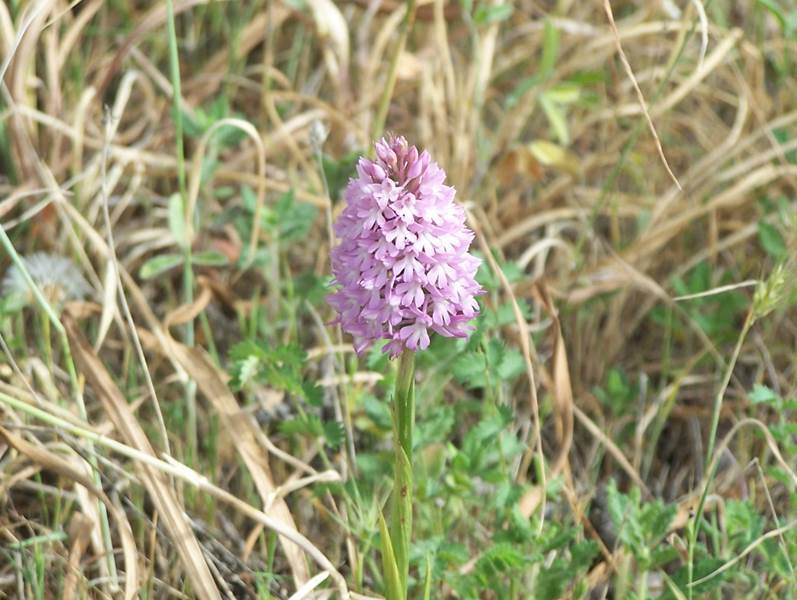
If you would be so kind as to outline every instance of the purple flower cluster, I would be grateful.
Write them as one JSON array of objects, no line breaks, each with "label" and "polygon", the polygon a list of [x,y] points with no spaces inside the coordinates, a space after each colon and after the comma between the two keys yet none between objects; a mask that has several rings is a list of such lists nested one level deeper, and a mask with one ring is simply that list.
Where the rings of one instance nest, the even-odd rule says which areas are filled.
[{"label": "purple flower cluster", "polygon": [[351,179],[345,192],[346,206],[335,224],[335,231],[341,242],[331,252],[332,272],[339,289],[327,299],[339,314],[338,321],[354,338],[356,352],[361,353],[377,339],[388,339],[384,350],[395,358],[406,348],[414,351],[427,348],[430,342],[429,330],[451,337],[466,337],[472,329],[467,323],[478,313],[479,307],[474,297],[482,292],[474,277],[481,261],[467,252],[475,234],[465,226],[465,210],[454,202],[455,189],[444,184],[445,173],[424,150],[421,154],[402,137],[383,139],[376,143],[376,161],[361,158],[357,166],[358,177]]}]

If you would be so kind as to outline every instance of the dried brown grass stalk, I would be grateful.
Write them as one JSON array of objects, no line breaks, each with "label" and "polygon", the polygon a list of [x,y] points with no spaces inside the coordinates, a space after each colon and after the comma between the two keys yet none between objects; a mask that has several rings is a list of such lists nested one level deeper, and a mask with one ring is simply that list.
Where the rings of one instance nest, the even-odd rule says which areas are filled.
[{"label": "dried brown grass stalk", "polygon": [[[250,416],[243,412],[216,368],[201,349],[188,347],[168,338],[169,346],[167,350],[185,370],[188,375],[196,382],[200,391],[212,405],[214,412],[220,416],[222,425],[248,470],[262,499],[266,514],[283,523],[286,527],[296,530],[297,526],[284,499],[275,496],[278,489],[273,480],[268,461],[268,451],[258,443],[257,427]],[[308,582],[309,574],[303,550],[285,537],[280,537],[280,542],[290,565],[296,587],[299,588]]]},{"label": "dried brown grass stalk", "polygon": [[10,446],[25,456],[34,463],[80,485],[104,503],[108,512],[115,520],[122,545],[125,568],[125,579],[124,596],[126,600],[131,600],[137,597],[140,583],[138,573],[138,554],[130,525],[123,512],[118,509],[101,489],[96,487],[87,472],[76,469],[70,462],[42,447],[27,442],[21,437],[0,426],[0,437]]},{"label": "dried brown grass stalk", "polygon": [[[160,472],[145,464],[137,464],[137,470],[177,550],[187,577],[196,595],[204,599],[219,599],[220,595],[201,548],[187,519],[170,481]],[[106,412],[118,431],[129,445],[146,454],[156,457],[154,450],[135,416],[130,410],[126,400],[79,329],[75,320],[67,314],[63,320],[72,345],[75,358],[80,370],[101,401]]]}]

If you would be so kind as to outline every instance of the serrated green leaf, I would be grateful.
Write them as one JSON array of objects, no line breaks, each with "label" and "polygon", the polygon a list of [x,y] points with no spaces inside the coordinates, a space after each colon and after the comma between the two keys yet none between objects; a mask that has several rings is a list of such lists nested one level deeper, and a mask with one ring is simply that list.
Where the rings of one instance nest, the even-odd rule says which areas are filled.
[{"label": "serrated green leaf", "polygon": [[305,239],[317,216],[318,210],[314,205],[296,201],[294,192],[291,188],[279,198],[273,211],[274,224],[278,230],[280,241],[295,241]]},{"label": "serrated green leaf", "polygon": [[486,580],[494,575],[517,569],[526,563],[526,557],[522,550],[512,543],[500,542],[492,546],[479,557],[475,567],[477,574]]},{"label": "serrated green leaf", "polygon": [[628,494],[621,494],[617,489],[613,478],[607,486],[607,504],[608,512],[620,541],[634,553],[641,568],[647,569],[651,568],[657,546],[669,530],[669,526],[675,516],[677,510],[676,506],[664,503],[658,500],[646,503],[641,503],[641,495],[638,488],[632,488]]},{"label": "serrated green leaf", "polygon": [[312,402],[318,402],[320,390],[316,390],[314,385],[305,382],[302,373],[306,356],[306,351],[294,344],[271,348],[248,341],[235,345],[229,354],[233,364],[232,371],[234,377],[236,369],[240,369],[240,363],[252,356],[257,356],[258,362],[257,379],[276,388],[307,399]]},{"label": "serrated green leaf", "polygon": [[[482,312],[484,319],[484,326],[488,328],[493,329],[515,322],[516,319],[513,306],[510,302],[498,305],[495,310],[487,306]],[[518,304],[521,313],[526,319],[530,318],[530,309],[528,304],[524,299],[519,299]]]},{"label": "serrated green leaf", "polygon": [[310,405],[317,407],[321,407],[323,400],[323,389],[314,383],[306,381],[301,384],[303,395]]},{"label": "serrated green leaf", "polygon": [[378,428],[387,431],[391,429],[391,415],[386,403],[370,394],[366,394],[363,399],[363,406],[365,413]]},{"label": "serrated green leaf", "polygon": [[727,499],[725,509],[725,525],[728,537],[731,543],[734,551],[740,551],[751,543],[761,534],[763,527],[762,519],[760,514],[756,508],[748,501],[743,501],[732,499]]},{"label": "serrated green leaf", "polygon": [[502,341],[494,338],[487,343],[484,349],[484,353],[488,369],[491,374],[502,361],[506,351],[506,348]]},{"label": "serrated green leaf", "polygon": [[[693,577],[694,582],[712,573],[724,564],[724,560],[717,558],[708,558],[697,561],[694,566]],[[705,594],[719,587],[731,574],[731,570],[727,570],[723,572],[699,585],[693,586],[693,597],[699,598],[706,597]],[[678,571],[670,580],[677,588],[680,594],[686,595],[688,576],[687,566],[683,566]],[[678,595],[668,588],[661,596],[662,600],[676,599]]]},{"label": "serrated green leaf", "polygon": [[251,355],[256,355],[263,358],[266,358],[266,352],[252,340],[245,340],[233,346],[229,353],[230,359],[234,361],[246,359]]},{"label": "serrated green leaf", "polygon": [[334,450],[340,449],[343,443],[346,435],[343,423],[338,421],[324,421],[322,424],[324,438],[328,446]]},{"label": "serrated green leaf", "polygon": [[750,400],[753,404],[768,404],[777,407],[781,405],[783,401],[779,395],[766,386],[759,384],[754,384],[753,389],[748,396]]},{"label": "serrated green leaf", "polygon": [[231,371],[232,378],[230,382],[231,388],[238,391],[257,375],[258,370],[260,366],[260,362],[258,356],[250,355],[244,359],[235,363]]},{"label": "serrated green leaf", "polygon": [[507,350],[497,368],[497,374],[500,379],[504,381],[512,381],[527,369],[525,360],[520,352],[514,349]]},{"label": "serrated green leaf", "polygon": [[184,259],[181,255],[171,254],[166,254],[153,257],[147,260],[141,267],[139,271],[139,275],[142,279],[147,280],[154,278],[182,264]]},{"label": "serrated green leaf", "polygon": [[460,355],[454,362],[452,366],[452,372],[456,380],[470,388],[477,388],[486,386],[486,376],[487,364],[484,354],[476,352],[468,352]]},{"label": "serrated green leaf", "polygon": [[288,435],[305,435],[312,438],[319,438],[324,436],[324,429],[320,418],[315,415],[303,415],[292,419],[285,420],[279,423],[278,427],[281,432]]}]

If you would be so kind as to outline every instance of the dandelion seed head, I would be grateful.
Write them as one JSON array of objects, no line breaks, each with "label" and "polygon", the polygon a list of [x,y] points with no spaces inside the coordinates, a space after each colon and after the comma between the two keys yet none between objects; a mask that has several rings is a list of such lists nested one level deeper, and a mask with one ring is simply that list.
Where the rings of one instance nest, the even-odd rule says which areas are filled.
[{"label": "dandelion seed head", "polygon": [[[50,302],[55,305],[61,305],[72,300],[82,300],[90,294],[91,288],[80,271],[71,260],[66,257],[40,252],[22,258],[25,269]],[[8,269],[2,283],[3,296],[13,295],[23,297],[29,302],[33,301],[32,293],[22,272],[15,264]]]}]

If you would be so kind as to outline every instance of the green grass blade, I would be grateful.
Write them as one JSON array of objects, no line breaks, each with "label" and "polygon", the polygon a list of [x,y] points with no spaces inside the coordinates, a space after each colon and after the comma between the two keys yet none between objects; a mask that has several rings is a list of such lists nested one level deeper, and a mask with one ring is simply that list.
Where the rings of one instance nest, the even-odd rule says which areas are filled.
[{"label": "green grass blade", "polygon": [[382,561],[385,580],[385,590],[386,600],[404,600],[406,597],[401,581],[391,538],[383,515],[380,509],[379,518],[379,522],[381,541],[381,547]]}]

